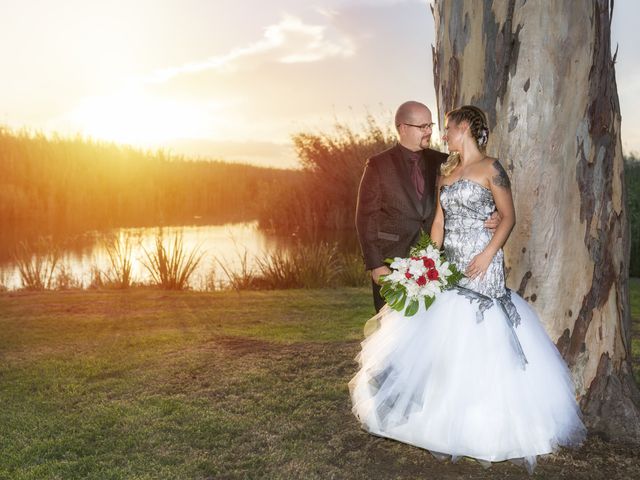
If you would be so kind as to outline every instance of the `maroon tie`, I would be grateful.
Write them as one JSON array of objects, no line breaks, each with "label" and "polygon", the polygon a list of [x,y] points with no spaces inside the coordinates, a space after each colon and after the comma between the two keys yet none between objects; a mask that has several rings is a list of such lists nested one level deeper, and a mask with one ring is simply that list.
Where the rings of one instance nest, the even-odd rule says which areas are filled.
[{"label": "maroon tie", "polygon": [[411,178],[415,188],[419,200],[422,200],[424,192],[425,182],[424,177],[422,171],[420,167],[420,163],[422,160],[422,151],[412,152],[409,154],[409,158],[411,165]]}]

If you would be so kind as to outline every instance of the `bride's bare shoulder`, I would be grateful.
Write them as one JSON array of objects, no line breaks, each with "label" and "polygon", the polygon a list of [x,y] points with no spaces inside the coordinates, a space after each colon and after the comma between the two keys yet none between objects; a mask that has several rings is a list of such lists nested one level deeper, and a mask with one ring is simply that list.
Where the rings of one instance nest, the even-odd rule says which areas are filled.
[{"label": "bride's bare shoulder", "polygon": [[491,170],[492,167],[495,162],[499,162],[500,161],[496,158],[489,156],[485,156],[481,163],[483,168],[487,170]]}]

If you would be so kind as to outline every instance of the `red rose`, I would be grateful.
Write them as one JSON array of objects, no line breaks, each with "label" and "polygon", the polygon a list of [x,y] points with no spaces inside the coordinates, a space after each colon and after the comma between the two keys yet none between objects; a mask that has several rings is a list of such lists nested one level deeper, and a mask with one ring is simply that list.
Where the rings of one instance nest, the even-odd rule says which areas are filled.
[{"label": "red rose", "polygon": [[423,275],[419,277],[418,278],[416,282],[419,286],[423,286],[425,285],[427,281],[425,276]]},{"label": "red rose", "polygon": [[435,269],[429,269],[427,273],[427,278],[428,276],[429,280],[438,280],[439,278],[439,274],[437,270]]},{"label": "red rose", "polygon": [[424,265],[427,269],[431,269],[435,267],[435,262],[431,259],[427,257],[423,257],[423,261]]},{"label": "red rose", "polygon": [[411,279],[412,277],[412,276],[408,271],[407,273],[406,271],[405,276],[407,279]]}]

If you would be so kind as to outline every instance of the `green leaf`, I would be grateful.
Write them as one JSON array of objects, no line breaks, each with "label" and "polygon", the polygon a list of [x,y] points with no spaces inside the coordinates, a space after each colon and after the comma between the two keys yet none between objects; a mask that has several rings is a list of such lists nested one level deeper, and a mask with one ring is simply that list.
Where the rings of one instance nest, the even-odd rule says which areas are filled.
[{"label": "green leaf", "polygon": [[412,316],[416,314],[419,308],[419,301],[416,299],[412,299],[406,309],[405,314],[406,317]]},{"label": "green leaf", "polygon": [[455,264],[451,263],[449,267],[452,273],[447,279],[447,283],[449,287],[450,286],[456,285],[466,276],[461,272],[459,271]]},{"label": "green leaf", "polygon": [[416,244],[411,248],[410,253],[411,256],[415,255],[419,251],[425,249],[429,246],[434,246],[432,247],[437,248],[436,244],[432,240],[428,234],[421,229],[419,238]]},{"label": "green leaf", "polygon": [[425,296],[424,299],[425,309],[428,309],[433,303],[435,299],[435,297],[431,297]]},{"label": "green leaf", "polygon": [[405,305],[407,294],[406,296],[406,291],[401,291],[400,294],[399,298],[396,299],[393,303],[394,304],[390,304],[391,308],[397,311],[402,311]]},{"label": "green leaf", "polygon": [[[402,290],[400,289],[389,288],[385,293],[383,296],[388,304],[392,306],[399,300],[402,294]],[[382,290],[381,293],[382,295]]]},{"label": "green leaf", "polygon": [[[391,300],[401,292],[401,289],[396,286],[388,285],[390,286],[386,286],[384,294],[385,298]],[[381,292],[382,294],[382,289]]]},{"label": "green leaf", "polygon": [[397,290],[399,291],[394,292],[392,296],[391,297],[392,304],[394,305],[398,303],[403,300],[404,292],[401,290]]}]

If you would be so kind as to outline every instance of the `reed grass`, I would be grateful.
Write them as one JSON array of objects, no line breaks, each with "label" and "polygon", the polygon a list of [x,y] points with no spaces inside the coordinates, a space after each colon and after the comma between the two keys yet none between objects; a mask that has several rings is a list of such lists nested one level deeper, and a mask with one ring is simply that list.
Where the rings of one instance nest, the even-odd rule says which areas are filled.
[{"label": "reed grass", "polygon": [[286,249],[280,249],[254,258],[255,267],[251,268],[246,249],[242,251],[236,250],[239,260],[239,268],[233,269],[221,259],[216,260],[227,277],[228,281],[225,286],[238,290],[310,288],[332,288],[346,286],[363,286],[367,284],[364,266],[358,254],[341,253],[336,242],[318,241],[310,244],[300,241]]},{"label": "reed grass", "polygon": [[96,265],[92,265],[90,269],[90,280],[88,286],[89,289],[99,289],[104,287],[106,282],[106,277],[103,271]]},{"label": "reed grass", "polygon": [[338,260],[338,251],[336,243],[319,242],[311,244],[305,244],[299,242],[287,250],[279,250],[256,259],[257,266],[259,271],[259,284],[264,288],[274,289],[291,288],[318,288],[335,286],[341,267]]},{"label": "reed grass", "polygon": [[53,284],[57,290],[83,289],[83,284],[82,280],[76,277],[73,273],[73,271],[69,265],[65,263],[60,263],[54,276]]},{"label": "reed grass", "polygon": [[278,250],[262,257],[257,257],[256,262],[260,278],[260,284],[266,288],[276,289],[299,288],[302,286],[300,276],[301,265],[296,264],[291,255],[283,249]]},{"label": "reed grass", "polygon": [[347,251],[340,254],[340,263],[342,267],[340,271],[340,285],[346,287],[350,286],[355,287],[360,287],[370,285],[370,278],[366,270],[361,253],[358,251]]},{"label": "reed grass", "polygon": [[318,242],[310,245],[299,243],[293,248],[291,254],[295,263],[299,266],[301,286],[304,288],[310,288],[333,287],[337,286],[336,281],[343,266],[339,262],[337,243]]},{"label": "reed grass", "polygon": [[130,288],[133,282],[132,269],[132,252],[133,246],[130,237],[125,235],[118,235],[106,239],[104,245],[110,264],[110,268],[103,274],[107,282],[103,282],[99,269],[97,273],[96,284],[102,286],[106,283],[110,286],[122,289]]},{"label": "reed grass", "polygon": [[17,266],[19,273],[22,287],[27,290],[43,290],[53,288],[56,268],[60,259],[60,249],[49,239],[41,238],[34,243],[20,242],[17,246],[13,254],[14,261]]},{"label": "reed grass", "polygon": [[331,131],[317,132],[302,132],[294,134],[292,138],[302,171],[297,183],[289,188],[274,189],[268,197],[269,199],[259,217],[260,227],[284,233],[295,233],[306,239],[314,239],[319,231],[353,228],[357,190],[365,163],[368,158],[392,146],[396,141],[395,133],[388,127],[384,127],[371,115],[367,115],[363,124],[352,126],[340,122],[336,123]]},{"label": "reed grass", "polygon": [[[84,281],[76,276],[69,265],[61,263],[59,249],[52,244],[41,241],[38,248],[23,243],[15,258],[20,268],[23,288],[33,290],[56,289],[101,289],[105,288],[128,289],[138,284],[178,290],[193,288],[205,291],[212,291],[229,289],[242,290],[305,288],[328,288],[363,285],[364,268],[358,254],[341,252],[337,241],[320,240],[310,243],[300,240],[283,248],[254,257],[255,253],[237,245],[235,251],[237,258],[233,265],[222,258],[214,258],[210,268],[198,269],[205,252],[198,247],[190,250],[185,248],[180,232],[169,239],[164,238],[161,228],[154,239],[153,249],[141,247],[144,258],[134,259],[135,238],[127,234],[107,236],[100,240],[108,261],[106,269],[95,264],[90,266],[89,279]],[[150,275],[152,281],[143,283],[134,278],[136,260]],[[3,284],[0,277],[0,291]],[[197,278],[192,278],[197,270]]]},{"label": "reed grass", "polygon": [[155,248],[150,252],[143,247],[142,248],[146,258],[141,260],[142,264],[151,275],[153,284],[167,290],[183,290],[189,287],[189,281],[194,271],[202,259],[205,252],[201,251],[200,247],[196,247],[189,251],[184,248],[181,233],[176,233],[166,248],[165,245],[161,228],[155,238]]},{"label": "reed grass", "polygon": [[25,130],[18,131],[0,125],[0,224],[5,228],[22,228],[37,224],[39,229],[53,230],[62,226],[78,230],[99,229],[115,226],[151,225],[190,222],[196,217],[215,223],[247,221],[254,220],[263,202],[262,193],[272,183],[283,189],[295,182],[299,175],[298,171],[230,163],[212,159],[193,159],[171,154],[161,149],[152,151],[100,141],[81,136],[68,137]]},{"label": "reed grass", "polygon": [[8,291],[8,282],[9,284],[8,275],[6,271],[0,270],[0,292],[4,292]]},{"label": "reed grass", "polygon": [[236,244],[236,253],[239,263],[239,269],[233,269],[224,258],[215,257],[215,261],[220,267],[227,278],[226,286],[231,288],[237,291],[257,288],[257,278],[254,270],[250,265],[247,248],[243,248],[241,252]]},{"label": "reed grass", "polygon": [[204,271],[198,275],[197,282],[194,282],[197,286],[196,290],[207,292],[212,292],[217,291],[221,289],[221,284],[216,267],[215,259],[213,259],[209,268],[204,269]]}]

